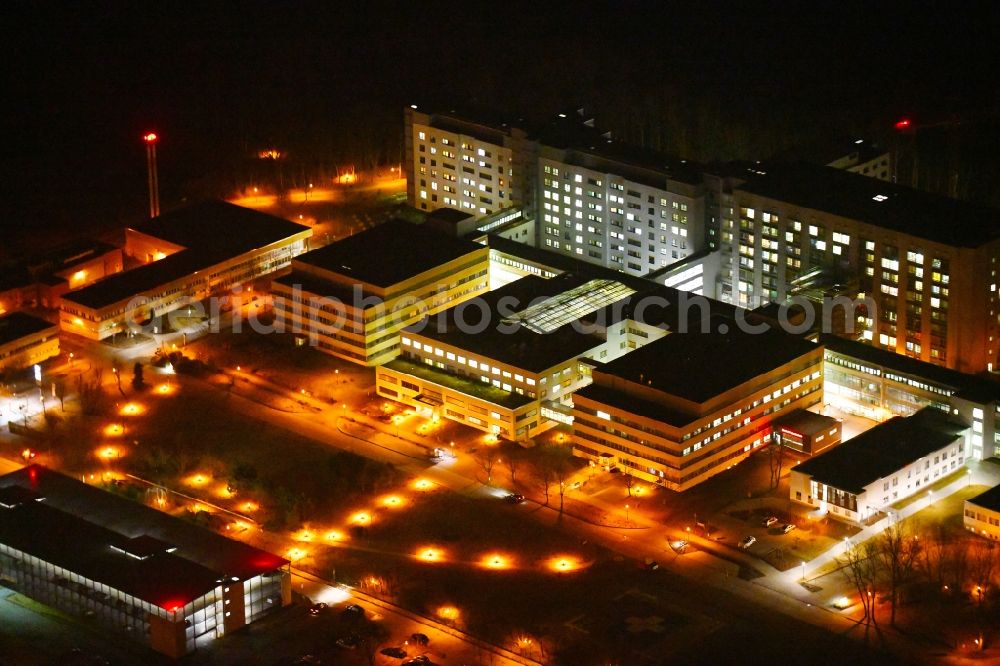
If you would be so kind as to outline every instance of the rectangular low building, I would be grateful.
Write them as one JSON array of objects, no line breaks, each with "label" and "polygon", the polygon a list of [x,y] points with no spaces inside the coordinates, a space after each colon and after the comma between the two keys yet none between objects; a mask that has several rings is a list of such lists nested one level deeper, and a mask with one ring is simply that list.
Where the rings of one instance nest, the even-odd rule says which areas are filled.
[{"label": "rectangular low building", "polygon": [[467,300],[488,289],[489,250],[481,244],[443,235],[400,220],[391,221],[296,258],[289,274],[276,278],[271,285],[278,329],[301,336],[321,351],[362,365],[373,366],[388,362],[399,354],[399,332],[423,318]]},{"label": "rectangular low building", "polygon": [[48,321],[20,312],[14,312],[0,316],[0,371],[23,369],[58,355],[59,347],[58,326]]},{"label": "rectangular low building", "polygon": [[946,413],[928,406],[910,417],[895,417],[845,442],[833,449],[792,468],[790,484],[790,497],[793,501],[816,508],[817,515],[827,515],[851,523],[860,524],[880,516],[894,503],[924,490],[941,478],[960,469],[965,463],[966,426],[952,422]]},{"label": "rectangular low building", "polygon": [[35,464],[0,478],[0,584],[75,616],[84,616],[176,659],[192,651],[198,639],[217,638],[259,619],[272,610],[291,603],[290,576],[285,559],[219,535],[139,503],[133,502]]},{"label": "rectangular low building", "polygon": [[774,330],[753,334],[738,331],[735,322],[716,318],[711,332],[674,333],[593,370],[593,383],[574,395],[574,453],[605,466],[618,466],[625,472],[677,491],[685,490],[736,464],[772,438],[772,422],[783,415],[822,401],[822,348],[804,339]]},{"label": "rectangular low building", "polygon": [[1000,540],[1000,486],[996,486],[970,499],[965,500],[963,523],[966,529],[980,536],[994,540]]},{"label": "rectangular low building", "polygon": [[580,322],[583,317],[632,295],[635,290],[611,280],[589,280],[566,275],[546,280],[535,276],[525,277],[405,329],[402,334],[402,358],[379,369],[377,376],[378,395],[410,405],[430,416],[445,417],[509,439],[526,440],[561,421],[568,422],[572,392],[589,382],[590,366],[583,358],[597,359],[619,354],[608,350],[608,337],[597,324]]},{"label": "rectangular low building", "polygon": [[294,256],[306,251],[313,229],[283,219],[220,201],[210,201],[169,212],[126,231],[125,253],[143,265],[64,294],[60,300],[60,325],[63,330],[95,340],[101,340],[196,301],[214,296],[224,298],[235,288],[288,266]]},{"label": "rectangular low building", "polygon": [[775,436],[783,445],[808,455],[816,455],[840,443],[842,434],[842,423],[834,418],[806,410],[800,409],[774,422]]}]

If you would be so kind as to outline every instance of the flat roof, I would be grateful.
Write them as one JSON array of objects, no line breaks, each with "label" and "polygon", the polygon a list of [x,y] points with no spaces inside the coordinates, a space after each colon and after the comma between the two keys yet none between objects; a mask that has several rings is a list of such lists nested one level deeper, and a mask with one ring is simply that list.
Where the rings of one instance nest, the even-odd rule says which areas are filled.
[{"label": "flat roof", "polygon": [[505,391],[490,384],[445,372],[425,364],[412,362],[402,358],[397,358],[384,365],[389,369],[420,378],[445,387],[470,395],[499,406],[511,409],[515,409],[533,401],[531,398],[514,392]]},{"label": "flat roof", "polygon": [[817,345],[801,337],[773,329],[754,334],[740,331],[733,322],[718,318],[713,332],[673,333],[606,364],[598,366],[594,371],[615,376],[633,383],[645,385],[669,395],[677,396],[699,404],[818,349]]},{"label": "flat roof", "polygon": [[794,471],[809,475],[818,482],[859,495],[866,486],[893,473],[911,463],[948,445],[962,434],[966,427],[949,421],[947,414],[933,407],[926,407],[909,417],[894,417],[795,467]]},{"label": "flat roof", "polygon": [[137,231],[186,248],[161,259],[105,278],[85,287],[62,295],[63,299],[96,310],[115,304],[206,269],[250,251],[262,248],[310,230],[309,227],[222,201],[208,201],[172,211],[131,228]]},{"label": "flat roof", "polygon": [[657,402],[652,401],[599,384],[593,383],[577,391],[574,395],[590,399],[601,404],[619,409],[679,428],[684,426],[704,415],[687,413]]},{"label": "flat roof", "polygon": [[18,496],[9,488],[18,487],[32,491],[41,501],[26,501],[23,492],[17,505],[9,509],[0,508],[0,541],[39,558],[167,609],[183,605],[213,589],[221,578],[246,579],[281,568],[288,563],[286,559],[220,535],[144,505],[86,484],[42,466],[34,465],[0,477],[0,492],[6,497]]},{"label": "flat roof", "polygon": [[955,395],[984,403],[1000,399],[1000,383],[987,376],[968,374],[909,357],[871,345],[829,334],[820,334],[819,341],[826,349],[837,354],[850,357],[891,370],[899,374],[922,380],[952,389]]},{"label": "flat roof", "polygon": [[970,503],[988,510],[1000,512],[1000,484],[966,501]]},{"label": "flat roof", "polygon": [[295,262],[307,264],[380,287],[387,288],[461,257],[483,249],[481,244],[445,235],[399,219],[394,219],[316,250],[297,256]]},{"label": "flat roof", "polygon": [[1000,210],[969,202],[948,198],[909,188],[839,169],[801,162],[769,168],[766,174],[740,185],[737,190],[860,221],[889,230],[952,246],[973,248],[1000,237]]},{"label": "flat roof", "polygon": [[310,229],[306,226],[278,217],[223,201],[214,200],[198,203],[170,211],[131,227],[135,231],[155,237],[186,248],[217,248],[220,256],[231,256],[270,245]]},{"label": "flat roof", "polygon": [[603,343],[603,339],[575,327],[573,322],[562,324],[543,333],[535,330],[515,317],[504,317],[512,312],[519,312],[580,286],[583,282],[574,275],[563,275],[548,280],[535,276],[524,277],[491,292],[479,295],[462,304],[432,316],[404,330],[456,348],[531,372],[541,372],[593,349]]},{"label": "flat roof", "polygon": [[820,414],[804,409],[796,409],[796,410],[774,421],[774,428],[786,428],[803,436],[809,436],[826,431],[840,423],[836,418]]},{"label": "flat roof", "polygon": [[53,323],[48,321],[22,312],[13,312],[0,316],[0,345],[5,345],[23,338],[57,326]]}]

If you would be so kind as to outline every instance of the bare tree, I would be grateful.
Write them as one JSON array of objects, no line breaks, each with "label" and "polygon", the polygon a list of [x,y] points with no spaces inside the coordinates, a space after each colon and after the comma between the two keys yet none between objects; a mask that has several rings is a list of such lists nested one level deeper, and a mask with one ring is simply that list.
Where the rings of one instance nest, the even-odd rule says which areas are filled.
[{"label": "bare tree", "polygon": [[889,589],[890,603],[890,625],[895,626],[896,613],[899,590],[911,577],[920,552],[920,543],[916,536],[912,534],[900,524],[896,523],[888,527],[876,541],[877,551],[880,567],[885,573]]},{"label": "bare tree", "polygon": [[626,471],[624,473],[624,480],[627,491],[628,497],[632,498],[632,490],[635,484],[635,477],[631,474]]},{"label": "bare tree", "polygon": [[516,489],[516,476],[520,466],[520,456],[513,452],[513,450],[508,450],[503,460],[508,470],[512,489]]},{"label": "bare tree", "polygon": [[931,532],[925,535],[924,542],[921,549],[918,563],[925,578],[929,581],[937,585],[939,589],[945,585],[946,567],[948,555],[947,551],[949,542],[943,523],[935,522]]},{"label": "bare tree", "polygon": [[493,470],[500,458],[497,449],[490,447],[479,448],[474,455],[474,459],[487,475],[487,484],[492,484],[492,474]]},{"label": "bare tree", "polygon": [[875,588],[878,571],[878,547],[870,540],[858,545],[852,546],[845,554],[845,565],[842,570],[847,578],[857,589],[864,612],[864,622],[877,624],[875,612]]},{"label": "bare tree", "polygon": [[785,447],[779,437],[775,437],[767,448],[769,456],[770,486],[771,490],[777,488],[780,482],[783,464]]},{"label": "bare tree", "polygon": [[970,550],[969,563],[969,568],[973,583],[975,586],[974,590],[976,594],[978,607],[982,609],[983,597],[987,592],[994,576],[997,566],[994,544],[991,542],[977,539]]}]

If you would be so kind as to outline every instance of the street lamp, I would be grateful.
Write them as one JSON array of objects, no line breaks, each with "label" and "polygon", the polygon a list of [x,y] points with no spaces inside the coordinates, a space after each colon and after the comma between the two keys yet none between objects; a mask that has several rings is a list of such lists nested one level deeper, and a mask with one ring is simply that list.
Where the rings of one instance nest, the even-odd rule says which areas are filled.
[{"label": "street lamp", "polygon": [[802,582],[805,582],[806,576],[806,572],[805,568],[806,564],[804,561],[801,561],[801,576]]},{"label": "street lamp", "polygon": [[630,506],[629,504],[625,504],[626,519],[626,523],[630,522],[629,521],[629,510]]},{"label": "street lamp", "polygon": [[148,180],[150,204],[150,218],[158,217],[160,208],[159,204],[158,185],[157,167],[156,160],[156,144],[158,137],[155,133],[149,132],[142,137],[146,145],[147,160]]}]

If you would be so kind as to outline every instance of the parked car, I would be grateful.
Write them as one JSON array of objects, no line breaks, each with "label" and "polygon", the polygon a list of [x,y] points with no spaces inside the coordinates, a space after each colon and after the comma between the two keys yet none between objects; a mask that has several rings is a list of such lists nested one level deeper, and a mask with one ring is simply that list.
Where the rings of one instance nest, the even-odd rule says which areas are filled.
[{"label": "parked car", "polygon": [[504,496],[505,501],[514,504],[519,504],[525,501],[524,495],[517,493],[510,493]]},{"label": "parked car", "polygon": [[433,666],[433,662],[425,655],[419,655],[412,658],[402,662],[401,666]]},{"label": "parked car", "polygon": [[786,523],[782,528],[782,532],[786,534],[798,528],[796,525],[791,523]]},{"label": "parked car", "polygon": [[649,571],[658,570],[659,566],[658,562],[647,557],[639,566],[644,570]]},{"label": "parked car", "polygon": [[318,615],[329,606],[326,603],[320,602],[309,607],[309,613],[314,616]]},{"label": "parked car", "polygon": [[362,618],[365,616],[365,612],[363,608],[356,604],[351,604],[345,608],[341,613],[343,617],[353,617]]},{"label": "parked car", "polygon": [[380,653],[387,656],[401,659],[406,657],[407,655],[406,651],[402,648],[393,646],[380,649]]},{"label": "parked car", "polygon": [[765,527],[770,527],[779,521],[776,516],[771,515],[766,518],[763,522]]},{"label": "parked car", "polygon": [[422,646],[426,646],[429,644],[429,640],[428,636],[422,633],[413,633],[410,638],[414,642]]},{"label": "parked car", "polygon": [[739,543],[739,547],[744,550],[749,548],[756,543],[756,538],[752,536],[745,536]]}]

